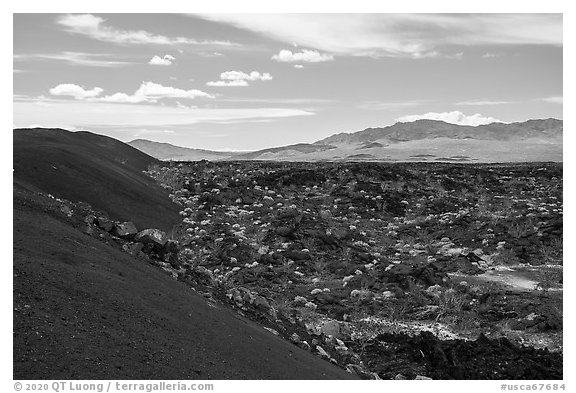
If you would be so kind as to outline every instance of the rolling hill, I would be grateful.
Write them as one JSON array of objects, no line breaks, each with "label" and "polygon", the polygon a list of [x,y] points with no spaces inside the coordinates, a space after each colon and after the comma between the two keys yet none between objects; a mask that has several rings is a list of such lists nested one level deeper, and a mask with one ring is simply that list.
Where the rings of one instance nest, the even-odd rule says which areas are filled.
[{"label": "rolling hill", "polygon": [[13,131],[13,179],[15,186],[34,191],[40,191],[73,201],[87,202],[96,209],[105,211],[115,220],[131,220],[140,228],[156,227],[168,231],[179,222],[178,207],[168,198],[168,193],[142,172],[150,165],[158,163],[156,159],[126,144],[112,138],[87,132],[71,132],[60,129],[37,129],[17,129]]},{"label": "rolling hill", "polygon": [[321,152],[335,148],[334,146],[319,144],[310,144],[300,143],[302,144],[297,144],[280,147],[264,149],[255,152],[243,153],[232,158],[242,160],[250,160],[254,159],[261,160],[274,160],[275,158],[282,157],[299,156],[303,154],[309,154]]},{"label": "rolling hill", "polygon": [[167,143],[158,142],[142,139],[137,139],[127,143],[129,145],[147,154],[160,160],[188,161],[211,160],[222,160],[234,157],[239,153],[231,152],[222,152],[200,149],[196,149],[177,146]]}]

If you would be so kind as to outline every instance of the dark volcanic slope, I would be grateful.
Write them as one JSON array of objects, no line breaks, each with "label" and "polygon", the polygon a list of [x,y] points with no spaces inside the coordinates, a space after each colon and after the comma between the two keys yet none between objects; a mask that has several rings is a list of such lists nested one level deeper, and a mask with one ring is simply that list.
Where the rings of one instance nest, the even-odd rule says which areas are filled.
[{"label": "dark volcanic slope", "polygon": [[131,220],[140,228],[153,227],[169,230],[179,221],[178,207],[170,201],[166,192],[151,179],[142,173],[149,165],[158,161],[142,152],[115,139],[86,132],[71,132],[59,129],[18,129],[13,132],[13,146],[14,184],[35,191],[40,190],[65,199],[90,203],[96,209],[105,211],[115,220]]},{"label": "dark volcanic slope", "polygon": [[61,212],[55,200],[16,189],[14,195],[14,372],[13,379],[294,379],[351,378],[350,374],[275,336],[221,306],[213,307],[183,283],[175,281],[156,267],[135,259],[116,248],[84,234]]}]

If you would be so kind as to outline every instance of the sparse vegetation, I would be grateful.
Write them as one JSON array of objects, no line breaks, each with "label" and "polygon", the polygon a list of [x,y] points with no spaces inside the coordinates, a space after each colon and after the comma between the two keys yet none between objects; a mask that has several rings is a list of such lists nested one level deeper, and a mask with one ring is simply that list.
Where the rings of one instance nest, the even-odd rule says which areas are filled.
[{"label": "sparse vegetation", "polygon": [[[312,170],[304,163],[221,162],[196,162],[151,168],[149,174],[170,189],[173,200],[182,206],[182,222],[179,240],[185,250],[206,250],[190,252],[195,264],[210,272],[218,289],[265,295],[271,302],[272,308],[289,322],[275,322],[245,303],[234,301],[233,305],[257,320],[264,318],[282,335],[294,342],[291,332],[301,338],[308,334],[307,344],[320,341],[334,362],[353,362],[358,368],[364,359],[378,369],[373,353],[387,335],[430,333],[441,339],[474,339],[483,335],[509,338],[518,344],[533,341],[534,334],[548,334],[548,340],[539,339],[540,347],[561,348],[557,333],[561,327],[561,315],[557,311],[562,299],[562,277],[544,272],[542,265],[561,261],[562,215],[561,166],[548,164],[537,165],[359,164],[316,164]],[[340,345],[325,336],[315,337],[327,321],[349,327],[351,332]]]}]

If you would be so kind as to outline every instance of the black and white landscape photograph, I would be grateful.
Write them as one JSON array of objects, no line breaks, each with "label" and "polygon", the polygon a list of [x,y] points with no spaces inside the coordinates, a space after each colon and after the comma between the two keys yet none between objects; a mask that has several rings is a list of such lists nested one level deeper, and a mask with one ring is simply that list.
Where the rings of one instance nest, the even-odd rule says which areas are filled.
[{"label": "black and white landscape photograph", "polygon": [[[563,13],[523,13],[519,4],[517,13],[166,13],[13,13],[12,261],[12,369],[13,381],[138,380],[184,381],[261,380],[365,380],[381,392],[389,381],[431,380],[415,384],[426,392],[438,380],[500,380],[485,391],[516,390],[525,379],[564,392],[563,231]],[[205,384],[201,390],[219,390]]]}]

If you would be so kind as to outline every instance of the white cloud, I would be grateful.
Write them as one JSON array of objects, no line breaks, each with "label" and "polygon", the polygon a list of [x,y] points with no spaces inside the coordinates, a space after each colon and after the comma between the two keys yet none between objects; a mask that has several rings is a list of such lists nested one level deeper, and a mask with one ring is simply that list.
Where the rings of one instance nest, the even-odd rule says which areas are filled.
[{"label": "white cloud", "polygon": [[244,87],[249,85],[247,81],[245,80],[234,80],[226,81],[220,80],[218,81],[210,81],[206,83],[208,86],[221,87]]},{"label": "white cloud", "polygon": [[214,57],[219,57],[226,56],[222,53],[218,52],[198,52],[197,55],[203,57],[209,57],[207,58]]},{"label": "white cloud", "polygon": [[111,95],[106,96],[99,99],[101,101],[107,102],[124,103],[132,103],[149,102],[153,102],[155,101],[144,96],[132,95],[127,94],[118,92]]},{"label": "white cloud", "polygon": [[104,90],[98,87],[94,87],[93,89],[87,90],[80,86],[75,84],[66,83],[64,84],[60,84],[50,89],[49,91],[51,95],[62,96],[71,96],[77,99],[82,99],[94,97],[99,95]]},{"label": "white cloud", "polygon": [[542,99],[542,101],[550,103],[559,104],[563,104],[563,97],[561,96],[552,96],[550,97],[546,97]]},{"label": "white cloud", "polygon": [[423,119],[436,120],[442,121],[453,124],[469,126],[475,126],[497,122],[502,123],[502,121],[491,117],[487,117],[480,114],[466,115],[459,111],[454,111],[450,112],[442,112],[440,113],[432,112],[420,115],[413,115],[403,116],[395,120],[398,122],[410,122]]},{"label": "white cloud", "polygon": [[300,64],[296,64],[295,63],[294,68],[300,69],[304,68],[304,66]]},{"label": "white cloud", "polygon": [[563,41],[562,22],[562,14],[511,14],[507,13],[489,14],[387,14],[381,13],[355,14],[233,14],[214,13],[201,15],[202,18],[226,23],[245,29],[291,44],[312,48],[333,54],[348,55],[373,56],[422,57],[429,53],[439,52],[449,46],[473,46],[539,44],[561,46]]},{"label": "white cloud", "polygon": [[200,45],[220,45],[227,46],[236,45],[226,41],[199,41],[194,39],[183,37],[169,37],[155,34],[142,30],[121,30],[105,25],[106,19],[90,14],[68,14],[57,19],[57,23],[65,28],[67,32],[86,36],[100,41],[117,43],[118,44],[146,44],[169,45],[187,44]]},{"label": "white cloud", "polygon": [[315,63],[319,62],[334,61],[334,56],[327,54],[322,54],[315,50],[310,50],[304,49],[300,52],[293,52],[289,50],[281,50],[279,53],[272,56],[272,59],[279,62],[285,62],[289,63],[298,62],[304,62]]},{"label": "white cloud", "polygon": [[115,93],[115,94],[99,98],[98,100],[106,102],[127,103],[156,102],[160,99],[167,98],[183,98],[192,99],[200,97],[203,98],[214,98],[214,96],[202,91],[194,89],[186,90],[178,88],[167,86],[152,82],[142,82],[141,86],[131,95],[123,93]]},{"label": "white cloud", "polygon": [[14,61],[39,60],[60,61],[65,62],[71,65],[78,66],[107,67],[115,67],[126,66],[132,64],[131,62],[106,59],[111,57],[113,55],[106,54],[102,54],[65,51],[64,52],[53,54],[36,54],[14,55]]},{"label": "white cloud", "polygon": [[258,108],[199,108],[167,106],[144,104],[128,104],[120,105],[97,101],[51,100],[51,107],[38,106],[35,102],[27,100],[21,101],[17,100],[13,103],[14,123],[18,128],[32,123],[47,127],[59,127],[88,129],[94,127],[113,127],[117,129],[123,127],[141,127],[146,128],[159,127],[170,129],[174,126],[204,123],[228,123],[315,115],[313,112],[290,108],[276,108],[272,107]]},{"label": "white cloud", "polygon": [[172,63],[175,59],[176,58],[168,54],[161,57],[156,55],[152,57],[148,63],[148,64],[153,65],[167,66],[172,65]]},{"label": "white cloud", "polygon": [[240,71],[227,71],[220,74],[220,81],[211,81],[207,82],[207,86],[224,87],[244,87],[249,85],[248,81],[268,81],[274,78],[268,73],[261,73],[257,71],[253,71],[249,73],[247,73]]},{"label": "white cloud", "polygon": [[120,92],[105,96],[99,96],[104,90],[98,87],[89,90],[74,84],[60,84],[50,90],[50,94],[60,96],[71,96],[77,99],[82,100],[99,101],[117,103],[140,103],[144,102],[153,103],[165,98],[183,98],[192,99],[200,97],[205,98],[214,98],[214,96],[200,90],[194,89],[186,90],[169,86],[164,86],[160,84],[152,82],[142,82],[139,88],[131,95]]},{"label": "white cloud", "polygon": [[269,73],[261,73],[257,71],[253,71],[248,74],[241,71],[228,71],[221,73],[220,78],[223,80],[244,80],[253,81],[260,80],[265,81],[274,79]]}]

